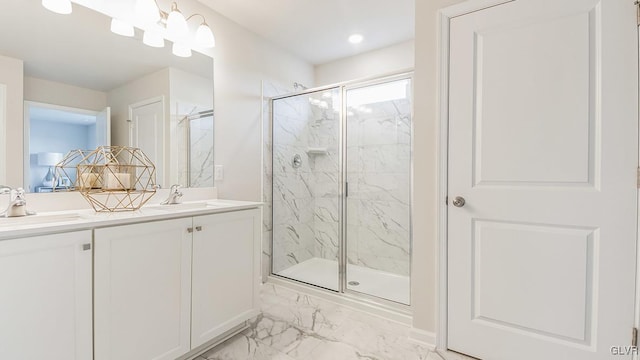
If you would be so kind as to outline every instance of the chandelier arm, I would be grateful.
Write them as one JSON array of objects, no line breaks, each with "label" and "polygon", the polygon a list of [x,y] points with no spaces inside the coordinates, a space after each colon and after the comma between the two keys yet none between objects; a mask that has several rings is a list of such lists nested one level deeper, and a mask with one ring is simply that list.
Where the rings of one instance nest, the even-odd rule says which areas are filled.
[{"label": "chandelier arm", "polygon": [[208,24],[206,23],[206,19],[202,14],[196,13],[192,15],[191,15],[185,19],[187,20],[185,21],[188,21],[195,16],[199,16],[201,17],[204,24]]}]

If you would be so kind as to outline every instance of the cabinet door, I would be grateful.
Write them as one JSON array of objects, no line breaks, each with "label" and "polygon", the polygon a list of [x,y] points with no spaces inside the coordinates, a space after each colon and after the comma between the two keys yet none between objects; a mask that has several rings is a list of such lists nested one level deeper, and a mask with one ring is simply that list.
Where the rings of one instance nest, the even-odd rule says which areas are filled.
[{"label": "cabinet door", "polygon": [[0,359],[23,360],[39,359],[58,360],[84,360],[92,358],[92,324],[91,307],[92,301],[91,268],[91,231],[81,231],[69,233],[0,241]]},{"label": "cabinet door", "polygon": [[250,210],[194,217],[193,257],[192,308],[192,349],[203,344],[257,314],[258,303],[257,298],[260,278],[259,269],[259,243],[260,223],[259,210]]},{"label": "cabinet door", "polygon": [[189,326],[190,322],[191,236],[186,230],[191,227],[191,218],[113,227],[95,230],[94,281],[95,360],[155,360],[174,359],[190,350]]}]

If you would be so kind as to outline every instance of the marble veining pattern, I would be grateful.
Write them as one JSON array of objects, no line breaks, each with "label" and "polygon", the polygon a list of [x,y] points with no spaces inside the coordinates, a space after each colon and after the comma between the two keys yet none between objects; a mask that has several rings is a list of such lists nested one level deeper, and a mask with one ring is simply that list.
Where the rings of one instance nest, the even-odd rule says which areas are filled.
[{"label": "marble veining pattern", "polygon": [[410,270],[410,188],[411,154],[411,104],[409,99],[397,99],[350,107],[351,94],[347,93],[347,180],[349,184],[349,196],[347,200],[347,255],[349,263],[408,277]]},{"label": "marble veining pattern", "polygon": [[364,313],[309,295],[305,295],[283,287],[267,283],[262,286],[262,314],[250,322],[249,328],[200,356],[196,360],[269,360],[337,360],[443,360],[438,354],[408,340],[409,326],[390,321]]}]

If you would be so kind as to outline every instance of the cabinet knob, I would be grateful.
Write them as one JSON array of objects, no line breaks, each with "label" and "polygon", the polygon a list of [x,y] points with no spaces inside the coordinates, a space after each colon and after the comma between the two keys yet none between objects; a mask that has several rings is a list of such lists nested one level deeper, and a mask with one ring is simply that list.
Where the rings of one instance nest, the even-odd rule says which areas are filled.
[{"label": "cabinet knob", "polygon": [[89,243],[85,244],[82,244],[82,250],[85,251],[91,250],[91,244]]},{"label": "cabinet knob", "polygon": [[194,232],[193,231],[193,229],[194,228],[191,227],[187,228],[187,232],[190,233]]},{"label": "cabinet knob", "polygon": [[202,231],[202,226],[197,226],[195,227],[196,231]]}]

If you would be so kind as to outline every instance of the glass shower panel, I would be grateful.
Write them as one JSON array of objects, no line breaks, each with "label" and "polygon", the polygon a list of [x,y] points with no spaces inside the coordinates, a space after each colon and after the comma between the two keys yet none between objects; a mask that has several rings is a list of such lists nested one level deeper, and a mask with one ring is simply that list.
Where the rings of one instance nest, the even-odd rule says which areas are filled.
[{"label": "glass shower panel", "polygon": [[348,196],[346,200],[346,213],[347,289],[409,305],[410,295],[410,182],[411,160],[411,78],[405,78],[346,90],[346,147],[346,180],[348,184]]},{"label": "glass shower panel", "polygon": [[339,87],[272,100],[273,131],[273,230],[272,273],[285,277],[336,291],[340,290],[339,284],[340,232],[341,227],[340,192],[340,121],[341,99]]}]

